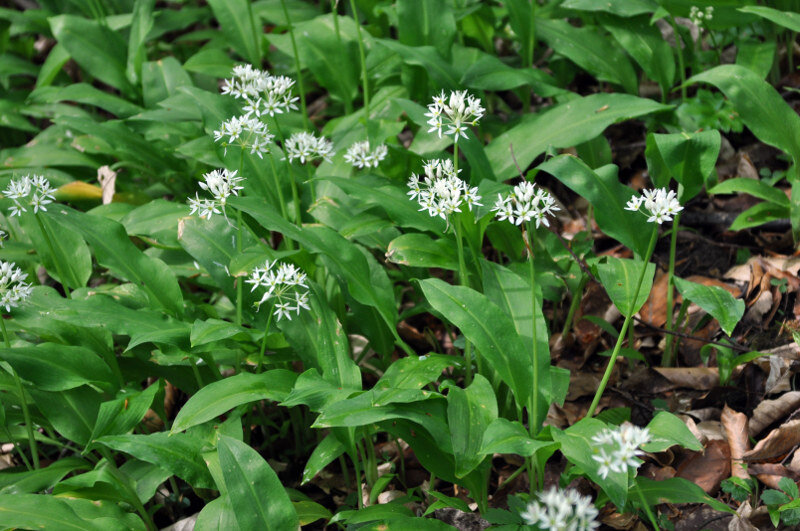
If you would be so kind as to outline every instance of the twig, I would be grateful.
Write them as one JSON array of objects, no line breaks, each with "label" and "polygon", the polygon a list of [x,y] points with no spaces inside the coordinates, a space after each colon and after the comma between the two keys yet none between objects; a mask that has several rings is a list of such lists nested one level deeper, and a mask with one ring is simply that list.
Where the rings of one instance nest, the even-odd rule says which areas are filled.
[{"label": "twig", "polygon": [[651,324],[635,316],[634,319],[637,323],[642,324],[653,330],[672,335],[685,339],[696,340],[704,343],[722,347],[729,348],[738,352],[750,352],[753,350],[736,344],[724,343],[692,335],[677,331],[671,331]]}]

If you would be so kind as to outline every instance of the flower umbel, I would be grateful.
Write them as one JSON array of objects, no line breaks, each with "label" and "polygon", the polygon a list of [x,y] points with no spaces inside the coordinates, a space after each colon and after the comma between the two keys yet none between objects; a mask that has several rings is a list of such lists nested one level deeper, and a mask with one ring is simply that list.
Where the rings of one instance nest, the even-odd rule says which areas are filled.
[{"label": "flower umbel", "polygon": [[493,209],[500,221],[507,220],[513,224],[518,225],[534,219],[537,229],[541,224],[549,226],[548,215],[552,216],[554,212],[561,209],[555,205],[555,200],[551,194],[542,188],[535,188],[534,184],[527,181],[523,181],[514,187],[506,197],[499,193]]},{"label": "flower umbel", "polygon": [[376,147],[374,150],[370,151],[370,146],[367,140],[362,142],[358,142],[349,147],[344,157],[345,161],[358,168],[371,167],[378,167],[379,163],[385,158],[388,152],[386,145],[382,144]]},{"label": "flower umbel", "polygon": [[541,530],[590,531],[600,526],[595,520],[599,513],[592,503],[591,498],[581,495],[573,489],[561,490],[552,488],[538,494],[539,500],[531,501],[524,512],[520,515],[528,525],[536,526]]},{"label": "flower umbel", "polygon": [[263,154],[269,153],[270,149],[269,145],[275,135],[270,134],[267,125],[259,120],[245,115],[246,116],[236,116],[222,123],[219,130],[213,132],[215,142],[222,142],[226,152],[229,145],[236,144],[240,146],[242,150],[249,149],[251,154],[256,154],[259,158],[263,158]]},{"label": "flower umbel", "polygon": [[[677,194],[673,191],[663,188],[656,189],[646,189],[642,191],[643,196],[633,196],[628,202],[626,206],[626,210],[637,211],[649,216],[647,221],[661,224],[665,221],[671,221],[676,214],[683,210],[677,198]],[[642,205],[647,212],[641,211]]]},{"label": "flower umbel", "polygon": [[267,115],[271,116],[298,109],[295,103],[299,98],[292,96],[292,88],[295,80],[285,76],[272,76],[268,72],[256,69],[249,65],[237,65],[233,70],[233,78],[224,81],[221,90],[222,94],[228,94],[245,100],[244,111],[246,117]]},{"label": "flower umbel", "polygon": [[311,133],[303,131],[292,134],[285,142],[284,146],[288,160],[291,162],[295,159],[299,159],[302,164],[320,157],[327,162],[331,162],[331,156],[334,155],[332,142],[324,137],[317,137]]},{"label": "flower umbel", "polygon": [[206,219],[210,219],[213,214],[223,213],[226,205],[227,199],[231,195],[238,195],[238,191],[244,189],[239,183],[245,179],[241,176],[237,176],[237,170],[231,171],[225,169],[221,170],[215,170],[203,175],[204,181],[199,183],[201,188],[210,192],[214,199],[201,199],[198,194],[193,198],[188,198],[188,202],[191,209],[191,215],[198,211],[201,218]]},{"label": "flower umbel", "polygon": [[251,291],[263,286],[266,290],[262,297],[255,305],[259,308],[265,302],[274,299],[273,314],[279,322],[284,317],[291,320],[293,311],[298,315],[301,309],[310,309],[308,302],[308,288],[306,284],[306,274],[292,264],[280,263],[276,261],[266,261],[264,266],[254,268],[246,282],[253,285]]},{"label": "flower umbel", "polygon": [[457,176],[451,159],[437,159],[426,162],[423,167],[424,173],[424,179],[413,173],[408,182],[410,190],[407,194],[421,205],[420,211],[427,210],[430,216],[438,216],[447,221],[449,215],[455,212],[461,212],[460,207],[464,202],[471,211],[473,206],[481,206],[481,196],[477,195],[478,187],[471,187]]},{"label": "flower umbel", "polygon": [[38,213],[39,210],[46,211],[45,205],[52,203],[55,199],[54,195],[55,191],[45,177],[37,175],[29,176],[27,175],[18,179],[12,179],[7,188],[3,193],[6,197],[12,199],[15,204],[9,208],[12,217],[27,211],[26,207],[31,205],[34,209],[34,213]]},{"label": "flower umbel", "polygon": [[600,464],[598,474],[605,479],[611,472],[623,473],[627,472],[630,466],[634,471],[644,462],[637,457],[645,453],[638,448],[642,445],[650,442],[652,438],[648,429],[638,427],[627,423],[615,428],[607,428],[595,435],[592,439],[596,453],[592,458]]},{"label": "flower umbel", "polygon": [[458,141],[459,137],[467,138],[466,133],[467,125],[476,125],[478,121],[484,115],[485,110],[481,105],[480,99],[470,95],[465,91],[452,91],[447,99],[443,90],[439,95],[433,97],[433,103],[428,105],[428,112],[424,115],[429,117],[428,124],[430,128],[428,132],[436,131],[441,139],[443,126],[449,127],[444,133],[448,135],[454,135],[454,142]]},{"label": "flower umbel", "polygon": [[12,307],[16,307],[31,295],[33,287],[24,281],[28,275],[16,266],[14,262],[0,261],[0,307],[5,307],[6,311],[10,312]]},{"label": "flower umbel", "polygon": [[705,22],[710,21],[713,17],[713,6],[709,6],[704,9],[705,10],[701,9],[697,6],[692,6],[690,10],[689,17],[692,23],[699,27],[703,26]]}]

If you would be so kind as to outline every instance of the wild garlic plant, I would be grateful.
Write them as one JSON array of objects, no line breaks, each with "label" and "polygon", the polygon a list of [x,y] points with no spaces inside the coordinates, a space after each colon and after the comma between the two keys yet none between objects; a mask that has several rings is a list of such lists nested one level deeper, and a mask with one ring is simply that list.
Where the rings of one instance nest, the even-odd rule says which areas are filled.
[{"label": "wild garlic plant", "polygon": [[[324,137],[318,137],[311,133],[304,131],[300,131],[292,134],[284,143],[284,150],[289,163],[296,159],[306,167],[308,179],[307,183],[311,192],[311,198],[312,204],[315,200],[314,186],[311,181],[313,168],[311,162],[317,159],[321,159],[327,162],[331,162],[332,157],[335,153],[333,149],[333,143]],[[301,218],[301,210],[296,185],[292,187],[296,218],[299,222]]]},{"label": "wild garlic plant", "polygon": [[537,499],[531,501],[520,515],[526,524],[542,531],[559,530],[582,531],[590,531],[599,527],[600,523],[596,521],[599,514],[590,497],[582,495],[572,489],[563,490],[555,488],[551,488],[546,491],[537,493]]},{"label": "wild garlic plant", "polygon": [[344,160],[356,168],[360,169],[365,168],[377,168],[380,163],[387,156],[388,150],[385,144],[380,144],[371,150],[369,140],[352,144],[347,150],[344,156]]}]

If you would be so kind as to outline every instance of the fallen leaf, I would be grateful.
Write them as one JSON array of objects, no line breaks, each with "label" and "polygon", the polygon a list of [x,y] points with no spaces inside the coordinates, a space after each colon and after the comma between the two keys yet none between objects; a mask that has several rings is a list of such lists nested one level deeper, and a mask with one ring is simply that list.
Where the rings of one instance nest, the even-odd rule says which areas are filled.
[{"label": "fallen leaf", "polygon": [[731,472],[734,477],[745,479],[750,477],[747,470],[744,466],[741,459],[747,451],[749,446],[746,415],[735,411],[726,404],[721,415],[721,422],[724,427],[730,449],[731,467]]},{"label": "fallen leaf", "polygon": [[776,429],[771,431],[767,437],[762,440],[751,450],[744,454],[743,459],[748,462],[780,461],[800,444],[800,419],[796,419],[788,422]]},{"label": "fallen leaf", "polygon": [[639,315],[642,320],[654,326],[661,327],[665,325],[667,318],[667,297],[669,276],[660,269],[657,269],[655,279],[649,296],[647,300],[640,310]]},{"label": "fallen leaf", "polygon": [[693,482],[699,486],[706,492],[712,495],[717,492],[722,481],[730,476],[730,449],[726,441],[712,440],[707,445],[704,452],[695,453],[685,460],[679,467],[677,471],[677,476]]},{"label": "fallen leaf", "polygon": [[749,424],[748,432],[750,436],[755,436],[761,433],[765,428],[796,410],[800,405],[800,391],[791,391],[774,400],[766,400],[761,402],[754,410],[750,419]]},{"label": "fallen leaf", "polygon": [[717,386],[719,382],[719,374],[717,368],[707,367],[678,367],[676,368],[654,368],[658,373],[666,378],[677,387],[682,387],[700,390],[709,390]]}]

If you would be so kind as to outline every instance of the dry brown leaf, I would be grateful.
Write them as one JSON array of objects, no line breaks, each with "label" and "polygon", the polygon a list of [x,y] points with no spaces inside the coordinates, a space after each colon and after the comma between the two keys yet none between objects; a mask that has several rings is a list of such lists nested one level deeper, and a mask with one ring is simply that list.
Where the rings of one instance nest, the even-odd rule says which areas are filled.
[{"label": "dry brown leaf", "polygon": [[759,531],[757,527],[750,523],[749,518],[752,512],[752,508],[748,500],[741,504],[733,518],[728,525],[728,531]]},{"label": "dry brown leaf", "polygon": [[761,475],[768,475],[775,476],[779,478],[783,477],[787,477],[795,481],[800,480],[800,474],[798,474],[786,466],[776,463],[758,463],[756,464],[750,464],[748,469],[752,474],[760,476]]},{"label": "dry brown leaf", "polygon": [[699,486],[706,492],[712,495],[717,492],[722,481],[730,476],[730,448],[725,441],[711,440],[703,452],[697,452],[683,462],[677,471],[677,476],[693,482]]},{"label": "dry brown leaf", "polygon": [[743,457],[747,462],[756,462],[779,461],[797,447],[800,443],[800,419],[796,419],[788,422],[776,429],[770,432],[768,436],[759,442],[753,449],[746,453]]},{"label": "dry brown leaf", "polygon": [[654,368],[658,373],[666,378],[677,387],[682,387],[700,390],[708,390],[716,387],[719,381],[719,376],[717,368],[707,367],[679,367],[677,368]]},{"label": "dry brown leaf", "polygon": [[750,477],[741,460],[743,456],[747,451],[749,446],[746,415],[735,411],[726,404],[721,415],[721,422],[724,427],[730,449],[731,467],[731,472],[734,477],[745,479]]},{"label": "dry brown leaf", "polygon": [[654,326],[661,327],[665,325],[667,318],[667,296],[669,276],[660,269],[657,269],[655,279],[649,297],[639,312],[639,315],[642,320]]},{"label": "dry brown leaf", "polygon": [[724,429],[719,421],[703,421],[697,424],[697,428],[703,436],[710,441],[717,440],[725,441]]},{"label": "dry brown leaf", "polygon": [[767,427],[771,424],[783,418],[797,409],[800,405],[800,391],[791,391],[774,400],[767,400],[763,401],[755,408],[750,419],[748,432],[750,436],[755,436],[759,434]]},{"label": "dry brown leaf", "polygon": [[566,400],[571,401],[584,396],[594,395],[599,386],[600,378],[595,374],[584,372],[579,372],[571,374]]}]

